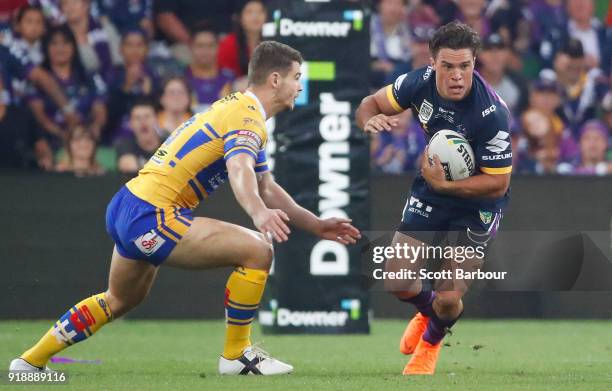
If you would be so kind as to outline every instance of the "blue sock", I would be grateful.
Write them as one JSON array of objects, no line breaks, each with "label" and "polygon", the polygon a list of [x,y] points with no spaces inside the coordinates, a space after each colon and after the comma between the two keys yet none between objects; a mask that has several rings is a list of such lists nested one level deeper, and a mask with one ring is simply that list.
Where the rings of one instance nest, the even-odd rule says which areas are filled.
[{"label": "blue sock", "polygon": [[456,318],[451,320],[444,320],[439,318],[435,311],[432,311],[433,313],[430,318],[427,328],[422,338],[427,342],[433,345],[436,345],[441,342],[447,332],[447,330],[451,328],[461,316],[463,312]]},{"label": "blue sock", "polygon": [[422,291],[414,297],[407,299],[400,299],[400,300],[414,304],[419,312],[428,317],[431,317],[434,313],[432,305],[435,297],[435,291]]}]

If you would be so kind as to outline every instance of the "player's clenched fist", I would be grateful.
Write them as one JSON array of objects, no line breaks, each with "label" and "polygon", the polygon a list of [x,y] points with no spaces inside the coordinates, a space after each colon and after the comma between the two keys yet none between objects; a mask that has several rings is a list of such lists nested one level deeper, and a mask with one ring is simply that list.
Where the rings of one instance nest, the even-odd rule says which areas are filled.
[{"label": "player's clenched fist", "polygon": [[375,134],[383,130],[390,131],[393,127],[398,126],[399,122],[397,118],[390,117],[384,114],[377,114],[369,119],[364,126],[364,131],[368,133],[373,133]]},{"label": "player's clenched fist", "polygon": [[288,235],[291,231],[285,222],[290,220],[286,213],[279,209],[266,209],[268,208],[262,210],[253,216],[253,220],[254,224],[259,231],[264,234],[267,240],[272,241],[272,238],[278,242],[283,242],[288,240]]}]

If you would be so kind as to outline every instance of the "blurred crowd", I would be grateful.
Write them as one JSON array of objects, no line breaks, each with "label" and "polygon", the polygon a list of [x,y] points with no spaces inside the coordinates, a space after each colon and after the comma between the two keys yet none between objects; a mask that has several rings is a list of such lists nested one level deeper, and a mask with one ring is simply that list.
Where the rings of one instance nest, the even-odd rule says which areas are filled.
[{"label": "blurred crowd", "polygon": [[[261,40],[263,25],[270,18],[263,0],[4,0],[0,2],[0,167],[25,168],[74,173],[80,176],[98,175],[115,170],[130,174],[138,171],[173,129],[195,113],[202,111],[229,92],[245,90],[249,54]],[[478,56],[478,70],[512,109],[515,174],[574,174],[603,175],[611,173],[612,95],[609,90],[612,61],[612,11],[605,0],[546,0],[524,1],[496,0],[382,0],[372,2],[370,88],[374,90],[394,80],[398,75],[429,64],[428,42],[437,26],[458,18],[476,29],[483,36],[484,48]],[[399,127],[371,139],[372,170],[381,173],[401,173],[416,169],[426,140],[420,127],[408,111],[399,116]]]},{"label": "blurred crowd", "polygon": [[[612,60],[612,8],[607,0],[514,0],[380,0],[371,19],[371,82],[373,90],[390,83],[401,74],[429,64],[428,42],[437,27],[455,19],[461,20],[479,32],[484,45],[477,57],[476,69],[507,104],[511,112],[511,131],[513,143],[513,172],[517,174],[612,175],[612,95],[610,91]],[[420,161],[419,157],[425,145],[425,138],[418,122],[408,111],[398,116],[400,125],[390,131],[375,136],[371,145],[371,162],[375,172],[395,174],[416,169]]]}]

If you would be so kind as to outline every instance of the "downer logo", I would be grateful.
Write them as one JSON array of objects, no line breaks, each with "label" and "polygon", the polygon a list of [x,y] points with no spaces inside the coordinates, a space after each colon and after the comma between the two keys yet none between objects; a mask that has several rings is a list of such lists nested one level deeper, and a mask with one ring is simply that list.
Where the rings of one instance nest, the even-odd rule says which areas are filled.
[{"label": "downer logo", "polygon": [[348,312],[344,311],[293,311],[283,308],[279,308],[277,312],[277,323],[279,327],[291,326],[295,327],[322,326],[344,326],[348,318]]},{"label": "downer logo", "polygon": [[304,22],[296,21],[286,18],[282,18],[279,22],[279,32],[281,36],[314,37],[347,37],[351,29],[352,23],[346,22]]},{"label": "downer logo", "polygon": [[[348,311],[294,311],[284,308],[277,308],[275,312],[269,311],[260,311],[259,316],[259,320],[262,325],[273,325],[274,319],[279,327],[330,327],[338,327],[345,326],[349,316]],[[273,318],[276,313],[276,319]]]}]

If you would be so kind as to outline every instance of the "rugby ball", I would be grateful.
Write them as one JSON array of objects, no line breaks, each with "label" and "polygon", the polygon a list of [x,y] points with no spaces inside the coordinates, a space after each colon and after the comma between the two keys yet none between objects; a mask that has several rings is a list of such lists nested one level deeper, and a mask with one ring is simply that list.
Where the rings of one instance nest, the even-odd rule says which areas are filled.
[{"label": "rugby ball", "polygon": [[468,142],[463,135],[451,130],[440,130],[433,135],[428,144],[428,156],[431,163],[434,154],[438,156],[442,164],[447,179],[452,181],[466,178],[474,174],[475,170],[475,162],[474,153]]}]

